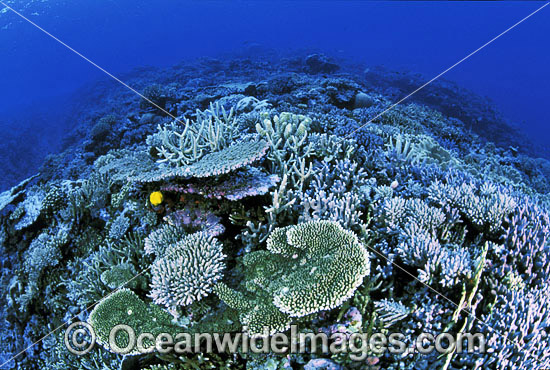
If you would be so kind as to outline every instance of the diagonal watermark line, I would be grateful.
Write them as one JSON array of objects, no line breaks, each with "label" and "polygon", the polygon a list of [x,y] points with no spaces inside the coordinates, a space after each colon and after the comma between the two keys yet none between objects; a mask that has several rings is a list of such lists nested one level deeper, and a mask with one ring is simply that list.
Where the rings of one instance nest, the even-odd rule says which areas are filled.
[{"label": "diagonal watermark line", "polygon": [[[30,20],[1,1],[2,5],[64,46],[133,92],[172,118],[181,123],[183,122],[124,82],[95,63]],[[544,8],[550,3],[547,3],[542,6],[482,46],[417,89],[385,110],[351,133],[347,137],[358,131],[374,120],[437,79],[482,49]],[[445,299],[462,311],[466,312],[476,320],[482,323],[488,328],[515,346],[517,345],[501,333],[497,331],[467,310],[461,308],[453,301],[427,284],[423,282],[379,252],[370,247],[369,248],[376,254],[394,265],[431,290]],[[12,361],[16,358],[60,329],[68,325],[68,323],[64,323],[53,330],[15,355],[7,361],[0,365],[0,368]],[[115,293],[129,283],[149,270],[151,266],[143,270],[125,283],[101,299],[108,297]],[[74,317],[72,319],[78,318],[81,314],[96,306],[102,300],[98,300]],[[535,361],[540,362],[536,357]]]},{"label": "diagonal watermark line", "polygon": [[62,45],[89,63],[110,77],[130,90],[164,113],[172,118],[178,122],[184,124],[184,122],[179,119],[150,99],[145,96],[135,89],[88,58],[70,46],[23,15],[4,3],[5,2],[0,1],[0,4],[4,6],[15,14],[35,27]]},{"label": "diagonal watermark line", "polygon": [[475,54],[483,49],[487,46],[519,25],[537,13],[550,4],[548,1],[546,3],[519,21],[472,52],[425,83],[407,95],[391,105],[383,111],[375,116],[359,127],[347,135],[346,138],[349,138],[358,131],[359,131],[369,124],[395,107],[424,88],[432,83],[460,64],[468,59]]},{"label": "diagonal watermark line", "polygon": [[97,301],[88,306],[83,310],[66,322],[60,325],[45,335],[22,350],[0,365],[0,369],[30,349],[61,329],[68,326],[69,322],[77,318],[84,313],[95,307],[100,301],[109,297],[118,291],[126,286],[127,284],[136,279],[145,273],[150,269],[152,265],[151,265],[137,274],[117,288],[112,291]]}]

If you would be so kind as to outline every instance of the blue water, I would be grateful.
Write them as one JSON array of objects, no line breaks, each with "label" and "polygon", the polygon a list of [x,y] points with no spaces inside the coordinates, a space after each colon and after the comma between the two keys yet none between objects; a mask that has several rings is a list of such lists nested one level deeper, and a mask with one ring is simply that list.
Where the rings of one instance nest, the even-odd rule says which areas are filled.
[{"label": "blue water", "polygon": [[[435,76],[541,6],[542,2],[469,3],[457,2],[271,1],[147,1],[135,0],[85,1],[28,1],[19,0],[5,2],[41,27],[110,72],[118,76],[141,66],[168,66],[197,57],[218,56],[224,53],[243,52],[250,44],[282,51],[309,49],[370,66],[383,65],[390,69],[418,72],[428,78]],[[109,77],[9,10],[5,9],[0,12],[0,126],[8,136],[28,130],[43,132],[42,142],[31,144],[55,149],[63,135],[70,127],[62,118],[69,97],[80,87]],[[446,78],[481,95],[489,97],[511,123],[519,126],[536,143],[545,145],[550,139],[550,112],[547,107],[550,82],[550,50],[548,38],[550,34],[550,7],[544,9],[446,74]]]}]

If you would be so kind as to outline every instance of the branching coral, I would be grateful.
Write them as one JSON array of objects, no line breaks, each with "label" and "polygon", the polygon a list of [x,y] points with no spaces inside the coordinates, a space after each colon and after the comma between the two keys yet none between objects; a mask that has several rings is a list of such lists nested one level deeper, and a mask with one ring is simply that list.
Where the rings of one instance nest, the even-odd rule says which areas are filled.
[{"label": "branching coral", "polygon": [[543,281],[549,281],[550,269],[550,247],[548,244],[548,239],[550,235],[550,217],[548,211],[542,208],[528,199],[523,199],[507,220],[508,225],[502,238],[504,246],[495,250],[495,259],[498,264],[498,268],[500,276],[504,276],[510,273],[519,273],[527,283],[535,285]]},{"label": "branching coral", "polygon": [[[271,192],[272,205],[264,207],[267,215],[267,224],[250,222],[240,236],[248,246],[255,240],[263,242],[274,228],[293,219],[291,213],[294,207],[299,207],[299,199],[304,199],[302,208],[306,208],[300,221],[307,221],[322,218],[334,219],[338,214],[346,216],[345,226],[358,221],[356,216],[360,215],[357,205],[359,199],[354,195],[350,194],[325,201],[324,194],[316,194],[313,199],[307,199],[314,191],[310,189],[310,194],[303,193],[318,170],[314,166],[315,160],[323,160],[327,163],[347,159],[354,153],[356,149],[354,140],[348,140],[331,135],[317,134],[308,135],[312,121],[309,117],[286,112],[276,115],[271,120],[268,113],[261,113],[261,121],[256,126],[256,131],[269,142],[270,150],[267,157],[269,172],[281,176],[279,187]],[[312,216],[309,212],[317,212],[317,216]]]},{"label": "branching coral", "polygon": [[311,149],[311,145],[307,145],[307,138],[311,123],[311,119],[305,116],[284,112],[271,118],[266,111],[261,114],[261,122],[257,123],[256,128],[257,133],[269,143],[270,151],[268,155],[271,165],[270,172],[278,174],[282,176],[288,169],[295,167],[299,167],[299,160],[305,157]]},{"label": "branching coral", "polygon": [[379,226],[383,227],[388,234],[397,234],[407,225],[413,223],[425,230],[430,232],[434,232],[440,228],[448,222],[446,213],[440,208],[430,206],[427,202],[417,198],[407,199],[399,197],[385,199],[377,210]]},{"label": "branching coral", "polygon": [[155,230],[150,233],[145,239],[144,244],[144,250],[146,254],[154,254],[158,257],[164,255],[166,249],[169,245],[173,244],[184,237],[186,233],[182,227],[178,226],[172,225],[166,223],[161,226]]},{"label": "branching coral", "polygon": [[494,234],[503,231],[502,225],[505,219],[517,206],[517,202],[513,196],[504,188],[488,182],[478,185],[472,183],[446,184],[439,182],[435,182],[429,189],[430,195],[430,199],[436,204],[458,208],[463,215],[479,229],[485,229]]},{"label": "branching coral", "polygon": [[404,161],[412,162],[416,162],[418,153],[417,152],[415,144],[411,142],[408,136],[400,134],[390,137],[389,142],[386,146],[387,146],[389,151],[393,153],[399,158]]},{"label": "branching coral", "polygon": [[210,293],[214,285],[222,276],[222,272],[225,267],[223,261],[225,257],[222,250],[222,245],[214,238],[203,232],[189,235],[167,247],[162,256],[155,261],[151,268],[152,278],[150,295],[155,304],[163,305],[169,308],[174,308],[181,305],[186,306],[202,298]]},{"label": "branching coral", "polygon": [[62,257],[61,247],[67,243],[70,231],[70,225],[64,224],[56,228],[46,231],[42,233],[32,241],[28,249],[25,253],[25,257],[23,267],[28,283],[25,289],[25,293],[17,299],[21,310],[25,312],[31,300],[35,298],[41,286],[41,278],[45,270],[50,267],[57,265]]},{"label": "branching coral", "polygon": [[365,198],[360,189],[368,183],[367,174],[359,167],[358,163],[346,159],[344,160],[338,159],[333,162],[321,162],[315,169],[315,173],[308,186],[302,191],[291,192],[291,196],[295,196],[298,200],[296,207],[301,210],[299,221],[307,221],[323,219],[337,221],[347,228],[365,229],[366,225],[361,218],[365,209],[363,205]]},{"label": "branching coral", "polygon": [[238,138],[240,133],[233,114],[233,108],[228,114],[223,107],[218,104],[214,105],[211,104],[209,109],[203,112],[197,110],[195,122],[188,119],[174,121],[163,127],[159,125],[158,128],[159,132],[147,138],[147,143],[156,149],[160,158],[159,162],[167,162],[176,166],[182,166],[189,165],[199,160],[203,155],[221,150],[229,146]]},{"label": "branching coral", "polygon": [[425,283],[438,283],[445,287],[449,287],[457,284],[465,277],[470,278],[472,274],[473,254],[475,250],[474,246],[469,248],[461,245],[459,241],[450,237],[451,234],[458,235],[458,230],[450,230],[457,225],[456,216],[449,210],[432,206],[426,201],[417,198],[409,199],[395,197],[384,200],[375,210],[375,218],[380,229],[386,236],[388,240],[396,243],[396,247],[391,249],[391,253],[397,254],[406,265],[418,267],[418,278]]},{"label": "branching coral", "polygon": [[460,163],[450,152],[442,147],[431,137],[424,135],[416,135],[400,134],[390,136],[389,141],[386,145],[390,153],[394,155],[402,161],[417,165],[434,163],[444,168],[448,168],[453,166],[458,167]]},{"label": "branching coral", "polygon": [[522,370],[533,369],[542,369],[550,366],[550,350],[547,345],[548,329],[550,322],[550,291],[547,283],[538,288],[518,291],[511,290],[504,295],[498,297],[495,306],[490,313],[482,316],[481,320],[475,322],[473,331],[486,334],[486,353],[478,352],[460,355],[456,361],[463,368],[470,368],[478,363],[482,363],[488,368],[496,367]]},{"label": "branching coral", "polygon": [[321,159],[325,162],[330,162],[337,159],[350,159],[357,149],[357,145],[356,141],[352,139],[348,139],[334,135],[313,133],[308,136],[308,141],[311,145],[311,154]]},{"label": "branching coral", "polygon": [[429,284],[433,282],[434,278],[438,277],[440,284],[444,287],[452,286],[458,283],[464,279],[472,277],[472,256],[467,248],[451,245],[447,245],[443,246],[434,235],[421,228],[417,223],[409,223],[401,233],[399,238],[400,242],[396,249],[397,254],[401,257],[404,263],[419,268],[419,280]]}]

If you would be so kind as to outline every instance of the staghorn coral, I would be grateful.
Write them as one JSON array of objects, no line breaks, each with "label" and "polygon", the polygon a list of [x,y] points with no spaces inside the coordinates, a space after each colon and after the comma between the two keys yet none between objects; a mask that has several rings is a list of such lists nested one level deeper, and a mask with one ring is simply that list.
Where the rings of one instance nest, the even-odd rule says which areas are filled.
[{"label": "staghorn coral", "polygon": [[518,202],[518,207],[509,216],[507,220],[507,226],[501,240],[502,246],[495,249],[494,259],[498,266],[499,273],[501,277],[510,273],[519,274],[527,284],[535,286],[544,281],[549,281],[550,271],[550,247],[547,242],[550,235],[550,217],[548,211],[528,199],[523,199]]},{"label": "staghorn coral", "polygon": [[457,355],[457,368],[467,369],[478,364],[488,367],[508,368],[521,370],[534,369],[542,369],[550,366],[550,350],[547,345],[548,329],[550,322],[550,292],[549,287],[547,283],[539,287],[526,290],[511,290],[502,295],[498,296],[494,307],[491,312],[482,316],[480,321],[475,321],[473,330],[486,334],[486,353],[474,353]]},{"label": "staghorn coral", "polygon": [[163,127],[159,125],[157,133],[147,138],[147,143],[157,151],[160,163],[165,162],[175,166],[182,166],[189,165],[197,161],[206,154],[215,152],[226,148],[239,138],[240,133],[233,114],[233,107],[228,114],[223,107],[218,104],[215,105],[211,104],[209,109],[202,112],[197,110],[195,122],[188,119],[179,119],[168,124]]},{"label": "staghorn coral", "polygon": [[339,138],[333,135],[315,134],[308,135],[312,121],[309,117],[285,112],[270,119],[266,111],[260,115],[263,120],[256,125],[256,131],[270,143],[270,151],[268,155],[268,172],[277,174],[282,178],[279,187],[271,192],[271,204],[264,207],[267,218],[267,223],[249,221],[239,237],[244,241],[248,249],[256,241],[263,242],[277,226],[290,223],[295,221],[295,217],[292,213],[296,208],[303,211],[298,221],[314,220],[321,217],[331,219],[344,216],[345,227],[353,224],[360,229],[364,229],[364,225],[358,220],[361,213],[359,205],[360,199],[356,194],[332,195],[333,199],[326,201],[324,194],[316,193],[314,189],[305,190],[314,181],[318,171],[322,171],[322,164],[331,164],[336,161],[349,160],[356,150],[354,140]]},{"label": "staghorn coral", "polygon": [[154,254],[159,257],[164,255],[166,249],[169,245],[173,244],[184,237],[186,233],[182,227],[165,223],[155,230],[150,233],[144,240],[144,252],[147,254]]},{"label": "staghorn coral", "polygon": [[384,199],[376,209],[374,217],[380,230],[386,235],[387,240],[395,243],[395,247],[385,247],[385,252],[397,255],[404,264],[418,268],[418,277],[420,281],[430,284],[436,283],[446,287],[454,286],[464,279],[472,277],[474,256],[477,251],[476,247],[462,245],[463,241],[455,238],[460,234],[460,229],[453,230],[458,224],[457,216],[450,209],[443,209],[430,205],[427,201],[416,198],[406,199],[398,197]]},{"label": "staghorn coral", "polygon": [[270,172],[278,174],[282,176],[287,170],[299,165],[298,161],[305,156],[311,149],[311,144],[307,145],[307,138],[310,128],[312,120],[308,117],[287,112],[284,112],[271,118],[267,112],[262,112],[260,122],[256,124],[256,132],[269,143],[270,150],[268,157],[270,164]]},{"label": "staghorn coral", "polygon": [[419,154],[418,154],[416,146],[407,135],[398,134],[389,138],[389,142],[390,143],[386,144],[388,151],[394,155],[401,160],[406,162],[410,162],[414,163],[418,161]]},{"label": "staghorn coral", "polygon": [[366,226],[362,218],[365,208],[363,204],[365,196],[359,189],[367,184],[367,175],[361,168],[358,163],[345,159],[337,159],[332,163],[323,161],[315,167],[314,174],[308,186],[301,192],[291,192],[291,197],[295,196],[297,200],[295,207],[300,209],[301,213],[298,219],[301,222],[324,219],[340,222],[346,228],[354,228],[365,230]]},{"label": "staghorn coral", "polygon": [[334,135],[326,134],[313,133],[308,136],[308,141],[311,145],[311,154],[321,159],[325,162],[331,162],[338,159],[350,159],[357,150],[357,142],[353,139],[348,139]]},{"label": "staghorn coral", "polygon": [[467,278],[472,277],[472,256],[468,249],[463,247],[452,245],[441,245],[437,238],[432,234],[423,229],[417,223],[410,223],[401,232],[399,238],[399,243],[395,249],[395,251],[401,258],[405,264],[419,268],[418,275],[419,280],[425,283],[432,284],[437,277],[440,284],[444,287],[449,287],[457,284]]},{"label": "staghorn coral", "polygon": [[485,182],[479,185],[473,183],[445,184],[438,182],[434,182],[429,189],[429,197],[432,202],[441,206],[446,206],[455,207],[471,222],[479,229],[485,229],[494,234],[498,233],[503,231],[503,223],[506,218],[517,206],[517,202],[507,189],[488,182]]},{"label": "staghorn coral", "polygon": [[174,308],[181,305],[186,306],[199,300],[210,293],[214,285],[222,276],[222,272],[225,266],[223,261],[225,257],[222,251],[222,245],[213,237],[204,232],[199,232],[187,236],[166,247],[165,251],[153,264],[151,268],[152,279],[150,296],[155,304],[162,305],[168,308]]}]

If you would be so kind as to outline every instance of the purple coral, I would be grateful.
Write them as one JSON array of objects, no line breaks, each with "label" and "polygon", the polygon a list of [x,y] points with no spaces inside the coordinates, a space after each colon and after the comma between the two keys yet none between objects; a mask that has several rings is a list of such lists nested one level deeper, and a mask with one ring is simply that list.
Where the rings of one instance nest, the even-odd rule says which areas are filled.
[{"label": "purple coral", "polygon": [[186,207],[182,209],[176,210],[166,215],[164,219],[172,226],[183,228],[190,228],[204,231],[211,236],[217,236],[221,234],[225,231],[225,227],[220,223],[221,219],[210,211],[189,205],[186,205]]},{"label": "purple coral", "polygon": [[310,360],[307,364],[304,365],[304,370],[342,370],[343,368],[342,366],[330,360],[321,358],[317,358],[319,359],[314,359]]},{"label": "purple coral", "polygon": [[243,171],[236,173],[225,179],[217,181],[197,179],[185,184],[170,184],[161,186],[160,190],[165,191],[189,194],[197,194],[207,198],[226,199],[233,201],[239,200],[246,197],[262,195],[266,194],[270,188],[276,185],[280,179],[278,175],[268,175],[256,168],[252,167],[248,167]]}]

